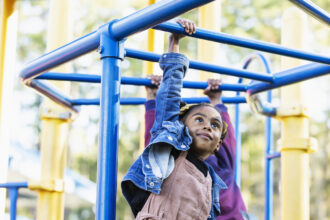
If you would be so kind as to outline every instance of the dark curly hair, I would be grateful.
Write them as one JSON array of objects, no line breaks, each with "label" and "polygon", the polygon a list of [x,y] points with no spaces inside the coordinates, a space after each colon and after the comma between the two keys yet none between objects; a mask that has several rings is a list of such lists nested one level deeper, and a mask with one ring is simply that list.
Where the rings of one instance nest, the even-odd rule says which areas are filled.
[{"label": "dark curly hair", "polygon": [[[202,103],[189,105],[186,103],[181,101],[180,104],[180,111],[179,120],[184,123],[185,123],[185,121],[190,112],[194,109],[205,106],[213,108],[217,110],[218,111],[216,108],[208,103]],[[223,121],[222,122],[222,131],[220,139],[222,143],[224,139],[225,138],[227,133],[227,129],[228,125]]]}]

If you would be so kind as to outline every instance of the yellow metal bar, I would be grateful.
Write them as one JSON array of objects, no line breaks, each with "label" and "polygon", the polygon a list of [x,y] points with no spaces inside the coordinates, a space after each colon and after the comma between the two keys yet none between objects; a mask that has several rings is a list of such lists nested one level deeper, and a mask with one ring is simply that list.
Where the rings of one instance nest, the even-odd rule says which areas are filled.
[{"label": "yellow metal bar", "polygon": [[[11,105],[12,99],[11,99],[13,87],[13,80],[15,63],[17,27],[18,14],[15,8],[15,0],[2,0],[0,3],[1,17],[0,26],[1,30],[0,39],[0,182],[4,183],[7,181],[8,165],[9,137],[9,126],[11,122],[10,120],[12,116],[10,107]],[[0,219],[4,219],[5,208],[6,200],[6,190],[2,188],[0,191]]]},{"label": "yellow metal bar", "polygon": [[[53,220],[60,220],[64,219],[64,173],[66,165],[67,151],[67,138],[69,117],[68,112],[48,99],[45,99],[43,103],[41,117],[42,121],[41,144],[41,181],[37,184],[28,184],[31,189],[38,190],[38,196],[37,219],[40,220],[46,219]],[[57,48],[69,42],[70,38],[69,31],[70,29],[68,20],[69,16],[69,6],[67,0],[51,0],[50,3],[49,29],[47,43],[47,50],[49,51]],[[55,82],[55,86],[61,89],[64,93],[68,94],[70,89],[70,83],[66,82]],[[63,65],[53,70],[60,72],[69,72],[71,67],[67,65]],[[64,115],[68,115],[66,119],[59,115]]]},{"label": "yellow metal bar", "polygon": [[[148,29],[147,44],[147,51],[154,52],[163,53],[164,49],[164,33],[152,29]],[[151,75],[152,74],[156,74],[161,72],[158,66],[154,62],[144,61],[143,66],[143,74]],[[139,151],[142,152],[144,148],[144,144],[145,142],[144,137],[145,125],[144,116],[140,121],[140,126],[141,124],[140,131],[140,136]],[[147,5],[151,5],[157,2],[156,0],[149,0]],[[145,91],[143,93],[145,96]],[[143,115],[145,114],[140,114]]]},{"label": "yellow metal bar", "polygon": [[[157,32],[153,29],[148,29],[147,46],[147,51],[154,52],[155,50],[155,32]],[[144,70],[145,74],[149,74],[148,75],[153,73],[154,65],[154,63],[153,62],[145,61],[144,64]],[[148,5],[151,5],[155,3],[157,1],[155,0],[149,0],[148,3]]]},{"label": "yellow metal bar", "polygon": [[[279,142],[281,154],[281,216],[282,220],[305,220],[309,219],[309,156],[315,146],[315,142],[309,136],[309,128],[308,130],[309,118],[307,112],[307,107],[304,100],[304,83],[298,83],[293,85],[281,88],[281,104],[279,108],[279,117],[282,123],[281,134],[281,138]],[[284,12],[282,22],[282,45],[292,48],[302,49],[305,42],[306,30],[306,17],[304,13],[295,8],[289,8]],[[302,64],[302,61],[290,58],[282,58],[282,69],[288,69]]]},{"label": "yellow metal bar", "polygon": [[43,219],[58,220],[64,219],[64,204],[63,181],[66,162],[66,137],[68,128],[68,124],[66,120],[61,120],[54,118],[54,119],[43,117],[42,125],[43,127],[41,143],[42,145],[41,155],[42,173],[41,181],[39,187],[29,184],[30,189],[38,189],[38,198],[37,219],[39,220]]},{"label": "yellow metal bar", "polygon": [[[220,24],[221,12],[221,2],[217,1],[213,2],[199,8],[198,15],[198,26],[205,29],[219,32],[221,28]],[[205,62],[214,63],[218,63],[220,58],[218,55],[219,53],[219,45],[213,42],[202,40],[198,40],[198,60]],[[200,72],[200,80],[205,82],[208,78],[215,77],[213,74],[206,72]]]},{"label": "yellow metal bar", "polygon": [[[2,102],[2,95],[3,87],[4,81],[3,83],[4,73],[5,53],[6,49],[7,33],[7,27],[8,21],[11,15],[13,14],[14,10],[15,0],[2,0],[1,2],[2,4],[0,10],[1,8],[1,26],[0,45],[0,93],[0,106]],[[0,109],[0,117],[1,115],[1,107]]]}]

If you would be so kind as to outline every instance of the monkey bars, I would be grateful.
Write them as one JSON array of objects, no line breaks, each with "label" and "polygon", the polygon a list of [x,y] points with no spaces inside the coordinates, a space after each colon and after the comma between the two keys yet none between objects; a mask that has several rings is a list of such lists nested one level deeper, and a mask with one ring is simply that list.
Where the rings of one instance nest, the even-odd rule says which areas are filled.
[{"label": "monkey bars", "polygon": [[[124,18],[112,21],[102,26],[98,30],[44,55],[27,64],[21,72],[20,77],[22,82],[58,103],[68,108],[74,112],[79,112],[77,105],[85,105],[100,104],[100,124],[98,166],[96,219],[115,219],[116,215],[117,161],[119,114],[119,103],[142,104],[144,99],[129,99],[120,97],[120,84],[151,85],[148,79],[121,77],[120,62],[126,57],[158,62],[160,55],[148,52],[139,51],[132,49],[124,48],[124,38],[152,27],[159,30],[185,34],[184,29],[177,24],[169,22],[161,23],[201,5],[211,2],[211,0],[163,0]],[[313,63],[279,72],[271,75],[226,67],[197,61],[190,61],[189,68],[245,78],[255,80],[251,85],[238,85],[224,84],[218,89],[240,92],[246,92],[250,95],[287,85],[300,81],[330,73],[330,58],[328,57],[264,42],[236,37],[231,35],[209,31],[198,28],[196,32],[191,37],[253,49],[285,56],[313,61]],[[102,61],[102,76],[83,74],[77,74],[47,73],[50,69],[97,49]],[[101,83],[102,92],[100,98],[90,100],[84,99],[72,99],[41,80],[45,79],[56,80],[64,80],[93,83]],[[185,82],[184,87],[189,88],[202,89],[206,87],[206,82]],[[245,102],[244,97],[224,97],[224,101],[230,101],[236,103]],[[279,156],[270,152],[266,158],[273,158]],[[207,101],[203,98],[199,101]],[[197,100],[191,98],[192,102]]]}]

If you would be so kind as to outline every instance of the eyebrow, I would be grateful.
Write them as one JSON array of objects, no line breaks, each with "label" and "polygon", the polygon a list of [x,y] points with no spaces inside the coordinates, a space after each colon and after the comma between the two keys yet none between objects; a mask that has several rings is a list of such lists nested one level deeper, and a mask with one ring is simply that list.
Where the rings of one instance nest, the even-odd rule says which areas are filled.
[{"label": "eyebrow", "polygon": [[[219,117],[213,117],[212,119],[211,117],[211,121],[213,119],[219,121],[219,122],[222,126],[222,119]],[[201,113],[196,113],[191,116],[193,116],[200,115],[207,118],[207,116],[205,114]]]}]

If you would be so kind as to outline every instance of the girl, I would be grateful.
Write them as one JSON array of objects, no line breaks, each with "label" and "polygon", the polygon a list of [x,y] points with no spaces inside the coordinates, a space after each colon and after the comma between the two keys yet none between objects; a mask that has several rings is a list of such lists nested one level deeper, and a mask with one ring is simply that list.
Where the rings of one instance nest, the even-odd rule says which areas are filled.
[{"label": "girl", "polygon": [[[217,218],[217,220],[231,220],[233,219],[238,220],[249,219],[241,193],[239,188],[235,181],[236,150],[236,143],[234,131],[227,108],[221,101],[221,97],[222,91],[217,90],[221,84],[221,80],[217,79],[208,79],[208,87],[204,90],[204,94],[209,98],[210,102],[218,111],[221,115],[222,120],[228,125],[226,136],[221,145],[219,151],[205,160],[216,172],[219,177],[225,182],[227,189],[220,191],[219,198],[219,202],[221,205],[221,213]],[[151,136],[150,131],[155,119],[155,103],[156,96],[161,80],[161,75],[148,75],[148,78],[152,81],[153,87],[146,86],[146,98],[147,100],[145,104],[145,146],[148,146]]]},{"label": "girl", "polygon": [[[179,40],[184,36],[176,34],[171,34],[169,40],[169,53],[162,55],[159,62],[163,72],[163,79],[156,97],[156,111],[155,122],[151,131],[152,136],[148,145],[142,154],[129,169],[122,182],[122,191],[131,207],[136,219],[165,219],[169,220],[180,219],[215,219],[220,210],[219,203],[219,190],[227,187],[224,183],[204,160],[219,149],[221,143],[226,133],[226,125],[222,120],[218,111],[212,106],[208,104],[202,104],[189,106],[187,105],[180,109],[182,81],[188,67],[188,59],[183,55],[179,53]],[[187,33],[191,34],[195,32],[195,24],[185,20],[177,20]]]}]

